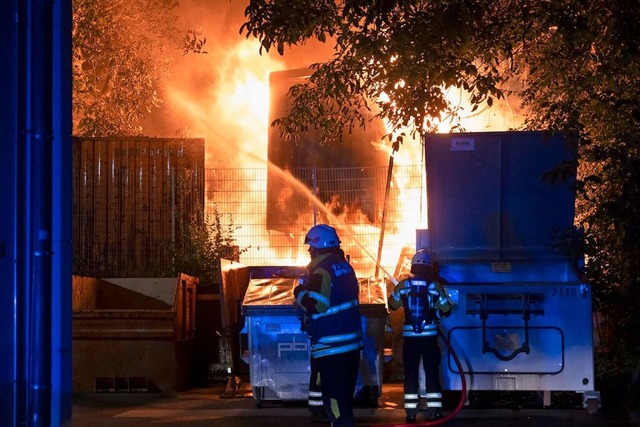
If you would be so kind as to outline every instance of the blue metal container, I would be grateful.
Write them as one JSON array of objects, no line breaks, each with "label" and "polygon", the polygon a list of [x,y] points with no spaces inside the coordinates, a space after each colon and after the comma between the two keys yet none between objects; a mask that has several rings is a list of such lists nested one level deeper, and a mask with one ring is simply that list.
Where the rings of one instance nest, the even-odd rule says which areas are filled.
[{"label": "blue metal container", "polygon": [[[241,335],[241,342],[246,347],[240,349],[242,360],[249,365],[250,381],[254,398],[260,404],[264,401],[292,401],[307,400],[310,374],[310,348],[308,335],[302,329],[294,307],[293,290],[297,284],[299,275],[304,269],[287,268],[290,277],[275,277],[268,273],[274,268],[264,267],[251,268],[251,278],[242,303],[242,313],[245,318],[245,323]],[[368,279],[360,279],[360,303],[364,342],[364,348],[361,354],[360,370],[354,398],[376,405],[380,395],[383,381],[384,345],[384,337],[386,317],[386,286],[383,281]],[[275,268],[281,273],[286,270]]]},{"label": "blue metal container", "polygon": [[[557,249],[558,237],[574,226],[576,146],[562,136],[538,132],[494,132],[488,133],[446,134],[427,135],[425,142],[427,167],[428,229],[418,233],[417,247],[429,249],[440,268],[440,274],[450,282],[447,290],[454,304],[452,315],[441,323],[445,333],[462,363],[468,390],[532,390],[544,392],[544,404],[550,404],[550,391],[572,390],[583,393],[585,406],[591,409],[600,403],[594,388],[591,288],[579,269],[582,259],[573,259]],[[446,389],[461,390],[461,374],[449,352],[443,359],[444,384]]]}]

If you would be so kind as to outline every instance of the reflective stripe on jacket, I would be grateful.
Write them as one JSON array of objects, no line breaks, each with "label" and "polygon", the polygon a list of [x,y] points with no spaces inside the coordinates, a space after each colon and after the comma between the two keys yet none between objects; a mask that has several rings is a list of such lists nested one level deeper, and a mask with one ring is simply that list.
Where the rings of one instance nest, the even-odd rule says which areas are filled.
[{"label": "reflective stripe on jacket", "polygon": [[311,357],[315,358],[348,352],[361,349],[363,346],[361,326],[361,317],[358,299],[359,293],[359,285],[354,270],[344,257],[337,254],[324,254],[317,257],[309,264],[308,269],[311,275],[320,274],[327,283],[323,283],[321,295],[309,293],[309,297],[323,303],[316,305],[325,309],[310,315],[308,326],[308,331],[311,338]]}]

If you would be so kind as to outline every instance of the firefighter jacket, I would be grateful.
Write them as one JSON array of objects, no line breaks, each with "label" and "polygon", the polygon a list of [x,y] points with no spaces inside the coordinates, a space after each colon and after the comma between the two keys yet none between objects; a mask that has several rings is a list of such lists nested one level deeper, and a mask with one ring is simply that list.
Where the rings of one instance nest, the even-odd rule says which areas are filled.
[{"label": "firefighter jacket", "polygon": [[359,287],[355,272],[342,253],[325,253],[315,257],[307,267],[309,274],[308,283],[303,286],[298,286],[293,290],[296,302],[305,312],[308,318],[307,329],[311,342],[311,357],[316,358],[338,354],[361,349],[363,345],[359,304]]},{"label": "firefighter jacket", "polygon": [[449,315],[452,307],[443,286],[444,280],[438,277],[434,280],[429,280],[417,276],[413,276],[400,281],[393,290],[388,301],[389,309],[394,310],[404,306],[404,314],[403,337],[437,336],[437,321],[441,318]]}]

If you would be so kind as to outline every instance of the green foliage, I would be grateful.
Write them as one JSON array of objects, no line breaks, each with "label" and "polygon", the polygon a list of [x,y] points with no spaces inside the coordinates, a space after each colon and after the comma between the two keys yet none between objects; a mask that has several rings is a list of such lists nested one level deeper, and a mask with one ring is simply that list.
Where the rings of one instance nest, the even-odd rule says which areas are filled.
[{"label": "green foliage", "polygon": [[[418,126],[433,129],[441,114],[455,115],[458,108],[445,98],[447,86],[465,88],[475,104],[492,103],[494,98],[503,98],[501,66],[519,37],[511,31],[511,20],[521,21],[520,12],[489,1],[460,2],[391,0],[366,2],[348,1],[339,4],[330,0],[298,2],[298,7],[284,7],[291,2],[252,0],[245,11],[247,21],[240,30],[260,40],[262,49],[276,48],[282,55],[286,46],[303,43],[313,37],[323,42],[333,36],[336,52],[333,58],[325,63],[311,65],[313,72],[308,82],[291,88],[292,107],[290,115],[275,120],[284,138],[292,138],[311,129],[319,130],[324,140],[331,141],[340,137],[343,130],[364,125],[363,109],[371,109],[395,127]],[[494,42],[495,37],[503,38],[499,44]]]},{"label": "green foliage", "polygon": [[587,261],[587,273],[593,284],[595,308],[606,317],[607,333],[602,335],[599,358],[599,373],[629,374],[640,365],[640,315],[640,148],[640,2],[627,0],[470,0],[384,0],[335,2],[331,0],[305,1],[251,0],[245,11],[246,21],[240,31],[259,39],[264,50],[274,47],[283,55],[286,47],[304,43],[312,38],[335,43],[335,55],[325,63],[313,64],[310,80],[291,89],[292,106],[287,116],[275,120],[283,137],[292,138],[314,128],[328,141],[339,138],[345,129],[366,124],[360,111],[369,107],[395,127],[413,125],[419,131],[433,131],[436,121],[446,116],[455,121],[461,110],[444,96],[447,87],[461,88],[468,93],[472,111],[506,95],[518,95],[528,112],[527,129],[577,132],[580,142],[578,162],[562,165],[546,178],[561,178],[571,168],[578,168],[577,226],[581,228]]},{"label": "green foliage", "polygon": [[261,39],[260,53],[263,49],[268,52],[274,45],[280,54],[284,54],[285,45],[289,46],[304,42],[314,37],[324,42],[327,36],[334,36],[335,28],[339,24],[337,4],[330,0],[285,0],[281,1],[265,1],[251,2],[244,13],[250,20],[241,27],[240,32],[246,31],[248,34]]},{"label": "green foliage", "polygon": [[177,244],[173,245],[172,252],[174,274],[183,273],[198,277],[201,283],[215,283],[217,279],[219,260],[223,258],[238,260],[241,253],[245,252],[247,248],[240,249],[235,243],[234,232],[241,227],[234,226],[232,217],[229,213],[227,225],[223,224],[216,205],[214,205],[212,217],[207,217],[204,221],[197,217],[193,217],[184,222]]},{"label": "green foliage", "polygon": [[202,52],[205,41],[197,32],[191,30],[185,34],[176,28],[178,2],[174,0],[73,0],[73,110],[74,134],[85,136],[132,136],[141,134],[140,120],[162,103],[155,84],[159,78],[167,73],[168,65],[178,52]]},{"label": "green foliage", "polygon": [[593,285],[595,309],[603,316],[605,327],[596,331],[600,341],[597,370],[599,377],[628,375],[640,366],[640,318],[637,313],[640,302],[640,155],[638,144],[640,133],[640,5],[636,2],[591,2],[587,5],[575,0],[557,8],[546,24],[553,30],[527,58],[522,58],[529,70],[523,98],[532,109],[529,126],[564,130],[579,129],[582,144],[580,149],[577,217],[584,230],[584,245],[587,258],[587,271]]}]

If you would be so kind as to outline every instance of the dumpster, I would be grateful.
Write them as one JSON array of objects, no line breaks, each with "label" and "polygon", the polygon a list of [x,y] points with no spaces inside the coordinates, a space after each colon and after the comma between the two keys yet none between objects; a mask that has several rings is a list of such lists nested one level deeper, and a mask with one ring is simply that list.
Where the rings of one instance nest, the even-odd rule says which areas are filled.
[{"label": "dumpster", "polygon": [[[594,412],[599,405],[599,396],[594,387],[591,288],[580,268],[582,260],[558,249],[559,237],[571,229],[574,223],[575,169],[576,147],[561,135],[538,132],[488,132],[484,133],[428,135],[426,139],[427,183],[429,228],[418,237],[419,247],[428,248],[440,266],[440,274],[449,281],[448,292],[454,305],[451,316],[442,322],[448,338],[464,365],[459,369],[448,350],[443,360],[443,381],[446,389],[458,390],[462,388],[461,374],[466,376],[468,390],[541,391],[545,406],[550,405],[552,391],[574,391],[583,394],[584,407]],[[564,174],[566,179],[557,179]]]},{"label": "dumpster", "polygon": [[132,278],[103,279],[79,276],[73,277],[73,392],[169,392],[183,389],[187,386],[193,346],[197,278],[182,274],[176,278]]},{"label": "dumpster", "polygon": [[[310,347],[307,333],[301,330],[294,306],[293,289],[298,283],[298,277],[306,271],[300,267],[260,267],[251,269],[249,284],[241,307],[245,320],[240,339],[242,360],[249,365],[249,374],[253,395],[259,406],[265,401],[273,400],[286,401],[307,400],[310,372]],[[360,279],[360,302],[364,347],[361,353],[360,370],[354,398],[376,407],[383,383],[384,339],[386,320],[386,283],[376,279]],[[279,271],[274,276],[273,271]]]}]

